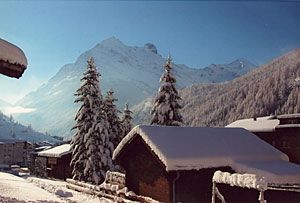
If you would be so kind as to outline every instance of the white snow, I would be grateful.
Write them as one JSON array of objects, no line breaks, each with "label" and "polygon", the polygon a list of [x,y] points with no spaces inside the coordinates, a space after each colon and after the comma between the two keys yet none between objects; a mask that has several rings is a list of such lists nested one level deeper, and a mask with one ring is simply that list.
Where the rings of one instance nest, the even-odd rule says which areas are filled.
[{"label": "white snow", "polygon": [[39,157],[40,156],[53,157],[58,157],[58,158],[62,157],[62,156],[73,152],[70,149],[70,144],[64,144],[47,150],[41,151],[43,152],[38,152]]},{"label": "white snow", "polygon": [[22,65],[26,67],[27,67],[27,60],[22,50],[16,46],[4,40],[0,39],[0,60],[14,64]]},{"label": "white snow", "polygon": [[64,181],[58,180],[51,180],[42,178],[34,177],[28,177],[25,181],[32,183],[40,188],[42,188],[48,192],[56,195],[63,200],[66,200],[62,202],[85,202],[100,203],[105,202],[109,203],[114,201],[101,197],[98,197],[87,194],[86,193],[78,192],[66,188],[66,184],[68,184]]},{"label": "white snow", "polygon": [[3,109],[3,113],[7,115],[18,114],[24,113],[28,113],[36,111],[36,109],[34,108],[25,108],[21,106],[12,106],[10,107],[4,107]]},{"label": "white snow", "polygon": [[[0,172],[0,202],[29,202],[58,203],[72,202],[77,203],[85,202],[94,203],[111,203],[116,201],[114,201],[103,197],[99,197],[76,191],[72,190],[66,188],[66,182],[58,180],[52,180],[29,176],[31,177],[18,177],[8,173]],[[132,202],[124,199],[122,202]]]},{"label": "white snow", "polygon": [[282,160],[259,161],[249,161],[243,160],[245,161],[239,160],[241,161],[236,161],[233,168],[236,168],[238,173],[246,173],[257,174],[257,175],[265,177],[267,180],[268,184],[281,185],[300,184],[300,165],[299,165]]},{"label": "white snow", "polygon": [[59,198],[55,195],[48,192],[34,185],[27,182],[23,178],[15,176],[11,174],[0,172],[0,200],[1,202],[5,200],[10,200],[10,202],[19,202],[23,200],[27,201],[25,202],[32,201],[37,201],[41,202],[41,200],[45,200],[45,202],[64,202]]},{"label": "white snow", "polygon": [[113,182],[125,185],[125,174],[119,172],[115,172],[107,171],[106,174],[105,182],[109,183]]},{"label": "white snow", "polygon": [[123,139],[114,152],[113,159],[116,159],[126,145],[130,143],[136,136],[140,136],[158,157],[166,167],[166,171],[181,170],[187,170],[229,166],[238,173],[251,173],[266,177],[271,182],[275,184],[292,183],[300,183],[300,166],[288,162],[288,156],[272,147],[247,130],[240,128],[224,128],[202,127],[181,127],[151,126],[141,125],[136,127]]},{"label": "white snow", "polygon": [[244,187],[256,189],[260,191],[263,191],[267,189],[268,184],[265,178],[254,174],[236,174],[238,173],[231,174],[227,172],[216,171],[214,174],[213,179],[213,181],[217,183],[221,183],[228,184],[232,186],[236,186],[246,188]]},{"label": "white snow", "polygon": [[300,113],[296,114],[290,114],[278,115],[277,118],[281,119],[296,118],[300,118]]},{"label": "white snow", "polygon": [[232,127],[234,128],[239,127],[244,128],[252,132],[270,132],[275,131],[275,128],[278,124],[279,126],[279,121],[276,117],[272,116],[268,116],[266,117],[262,117],[256,118],[256,120],[252,118],[250,119],[244,119],[238,120],[226,126],[227,127]]}]

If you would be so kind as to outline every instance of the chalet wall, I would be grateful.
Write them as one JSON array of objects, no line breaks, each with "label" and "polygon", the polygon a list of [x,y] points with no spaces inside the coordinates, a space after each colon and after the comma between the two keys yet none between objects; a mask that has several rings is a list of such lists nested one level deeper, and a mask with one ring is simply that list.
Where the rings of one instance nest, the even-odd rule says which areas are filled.
[{"label": "chalet wall", "polygon": [[158,159],[155,158],[155,154],[151,153],[147,147],[143,142],[141,138],[137,137],[130,145],[135,147],[128,147],[128,151],[126,151],[126,155],[120,159],[122,165],[126,171],[126,186],[131,190],[140,195],[152,197],[152,198],[162,202],[170,202],[170,186],[168,178],[165,169]]},{"label": "chalet wall", "polygon": [[196,170],[183,171],[179,171],[179,178],[176,182],[175,189],[176,193],[176,197],[175,198],[176,202],[183,202],[181,203],[188,202],[211,202],[212,190],[212,178],[215,171],[219,170],[232,173],[234,171],[229,167],[223,167],[221,168],[215,168]]},{"label": "chalet wall", "polygon": [[72,156],[72,154],[69,154],[65,155],[60,158],[56,158],[56,164],[50,164],[49,161],[49,156],[47,159],[47,168],[51,168],[51,170],[47,172],[49,177],[53,177],[58,179],[62,179],[71,178],[72,176],[72,168],[70,167],[70,163]]},{"label": "chalet wall", "polygon": [[[243,188],[239,187],[233,187],[229,185],[221,184],[217,184],[217,187],[221,193],[224,197],[226,202],[230,203],[234,202],[239,203],[243,202],[244,203],[249,203],[260,202],[258,201],[259,195],[259,191],[254,189]],[[264,197],[267,202],[276,203],[299,203],[300,201],[300,193],[298,192],[284,191],[272,190],[268,190],[264,192]],[[215,202],[221,202],[219,200]]]},{"label": "chalet wall", "polygon": [[300,164],[300,128],[294,128],[288,127],[290,128],[276,128],[276,132],[254,132],[258,137],[270,144],[287,155],[292,163]]},{"label": "chalet wall", "polygon": [[280,129],[276,129],[277,143],[277,148],[281,151],[288,155],[291,163],[292,162],[298,164],[300,164],[300,128],[278,128]]}]

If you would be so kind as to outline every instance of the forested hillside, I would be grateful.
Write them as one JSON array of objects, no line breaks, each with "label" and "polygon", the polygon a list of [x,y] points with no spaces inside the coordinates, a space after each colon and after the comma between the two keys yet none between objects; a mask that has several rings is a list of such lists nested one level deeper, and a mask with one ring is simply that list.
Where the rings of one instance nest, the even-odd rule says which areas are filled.
[{"label": "forested hillside", "polygon": [[[243,76],[229,82],[219,83],[209,83],[192,85],[180,91],[180,95],[182,99],[183,108],[181,111],[186,126],[224,126],[238,119],[265,116],[272,114],[300,113],[300,88],[295,85],[295,79],[300,76],[300,49],[297,49],[262,66],[254,70]],[[132,108],[134,115],[134,124],[143,124],[150,124],[150,113],[153,103],[153,98],[148,98]]]},{"label": "forested hillside", "polygon": [[262,116],[273,114],[300,113],[300,89],[295,84],[295,79],[300,76],[300,49],[297,49],[284,56],[278,58],[265,65],[262,66],[239,78],[229,82],[214,84],[201,84],[189,86],[181,91],[181,96],[183,99],[184,108],[182,110],[183,117],[186,125],[197,126],[224,126],[238,119]]}]

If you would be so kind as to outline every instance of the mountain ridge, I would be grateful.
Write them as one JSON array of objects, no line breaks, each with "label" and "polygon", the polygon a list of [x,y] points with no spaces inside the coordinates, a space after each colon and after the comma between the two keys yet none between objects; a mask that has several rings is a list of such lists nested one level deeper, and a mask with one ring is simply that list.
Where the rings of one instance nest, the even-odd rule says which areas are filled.
[{"label": "mountain ridge", "polygon": [[[93,55],[98,72],[102,75],[99,80],[102,94],[105,98],[107,89],[113,88],[115,92],[115,97],[119,99],[117,103],[119,109],[123,111],[123,105],[129,100],[132,106],[155,94],[160,85],[159,79],[164,70],[165,59],[157,53],[156,45],[146,45],[143,47],[131,46],[127,46],[117,39],[112,37],[97,44],[92,48],[81,54],[77,59],[74,64],[65,64],[50,80],[35,91],[30,93],[16,103],[28,108],[35,108],[36,112],[20,115],[14,115],[17,120],[25,124],[30,124],[35,128],[41,131],[46,131],[53,135],[69,137],[73,134],[69,131],[74,123],[74,117],[80,104],[74,104],[74,94],[81,84],[80,80],[82,77],[87,65],[86,61]],[[180,89],[196,83],[211,82],[220,82],[230,80],[255,68],[255,65],[245,61],[245,66],[242,70],[239,63],[237,66],[222,64],[219,69],[211,70],[194,69],[184,65],[172,64],[177,81],[177,87]]]},{"label": "mountain ridge", "polygon": [[[294,86],[294,79],[300,76],[300,49],[297,49],[285,55],[279,57],[264,65],[255,69],[243,76],[227,82],[217,83],[194,84],[180,90],[180,95],[183,99],[182,103],[184,107],[181,111],[186,125],[193,126],[224,126],[236,120],[240,119],[265,116],[272,114],[277,114],[300,113],[300,100],[299,87]],[[132,108],[135,123],[139,124],[143,123],[146,124],[150,123],[150,107],[146,103],[151,102],[151,98],[148,98]]]},{"label": "mountain ridge", "polygon": [[0,139],[4,139],[13,140],[17,139],[18,140],[23,140],[28,141],[33,143],[36,142],[44,142],[46,141],[54,144],[61,142],[50,136],[36,131],[32,129],[30,125],[26,127],[14,121],[12,117],[10,117],[10,118],[6,116],[0,111]]}]

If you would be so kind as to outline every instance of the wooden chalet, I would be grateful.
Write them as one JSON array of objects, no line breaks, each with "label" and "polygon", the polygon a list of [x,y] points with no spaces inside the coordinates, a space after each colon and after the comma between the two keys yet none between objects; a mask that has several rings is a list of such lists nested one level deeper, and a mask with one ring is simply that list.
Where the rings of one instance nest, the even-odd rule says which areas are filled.
[{"label": "wooden chalet", "polygon": [[[258,174],[268,179],[269,183],[280,184],[290,183],[291,184],[300,183],[300,166],[288,162],[288,157],[284,154],[262,141],[256,136],[247,130],[239,128],[184,127],[147,126],[141,125],[136,127],[123,139],[114,152],[113,156],[113,160],[117,161],[126,171],[126,185],[129,189],[139,195],[148,196],[161,202],[211,202],[212,186],[212,178],[215,171],[219,170],[232,173],[247,173]],[[257,202],[258,196],[257,191],[235,188],[231,193],[230,201],[241,202]],[[231,188],[227,186],[221,186],[220,189],[222,193],[228,194]],[[274,193],[270,193],[267,199],[275,200]],[[299,196],[296,195],[293,200],[297,199]]]},{"label": "wooden chalet", "polygon": [[285,115],[271,116],[255,118],[251,119],[246,119],[238,120],[228,125],[227,127],[241,127],[246,129],[252,132],[260,138],[284,153],[289,156],[289,161],[293,163],[300,164],[300,114],[287,114]]},{"label": "wooden chalet", "polygon": [[44,158],[47,166],[47,171],[48,177],[54,177],[52,178],[62,179],[66,180],[66,178],[71,178],[72,176],[72,167],[71,169],[70,164],[72,157],[72,152],[70,149],[70,144],[62,144],[64,145],[57,146],[53,148],[39,152],[38,151],[38,156]]},{"label": "wooden chalet", "polygon": [[20,78],[27,67],[27,60],[24,53],[21,49],[14,45],[4,40],[0,39],[0,73],[10,77],[19,78]]}]

